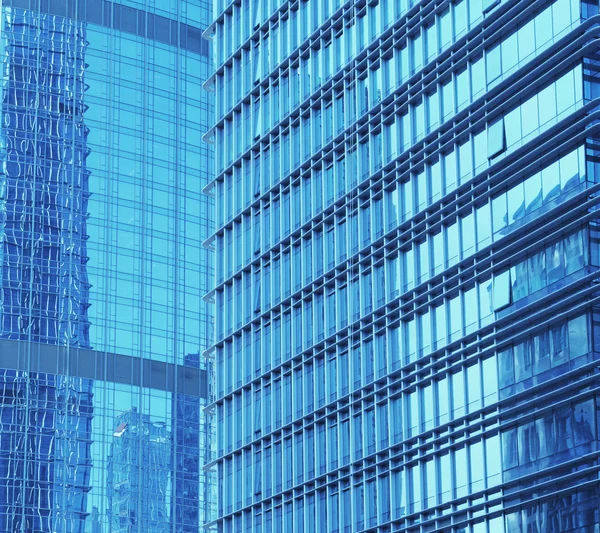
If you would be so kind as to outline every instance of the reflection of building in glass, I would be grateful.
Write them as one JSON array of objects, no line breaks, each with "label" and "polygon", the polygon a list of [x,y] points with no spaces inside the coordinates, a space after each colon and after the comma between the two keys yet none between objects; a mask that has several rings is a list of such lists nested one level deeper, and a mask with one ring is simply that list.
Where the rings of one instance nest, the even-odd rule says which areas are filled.
[{"label": "reflection of building in glass", "polygon": [[[200,505],[201,501],[200,491],[204,488],[201,484],[201,478],[203,459],[201,455],[201,440],[204,430],[202,424],[201,401],[199,397],[178,393],[174,395],[173,442],[173,449],[176,465],[176,476],[174,480],[174,494],[173,503],[174,507],[173,520],[177,533],[197,533],[202,526]],[[199,354],[188,354],[185,358],[184,364],[189,367],[200,368]]]},{"label": "reflection of building in glass", "polygon": [[518,0],[381,0],[351,2],[303,0],[283,3],[251,2],[248,8],[216,1],[215,19],[207,33],[214,40],[216,72],[206,85],[215,91],[216,122],[206,137],[216,143],[214,182],[204,189],[216,195],[216,319],[214,355],[218,367],[215,408],[217,424],[218,519],[211,523],[217,531],[520,533],[597,533],[600,521],[600,360],[599,137],[598,0],[556,0],[529,2]]},{"label": "reflection of building in glass", "polygon": [[89,304],[89,286],[86,268],[86,230],[89,172],[86,167],[88,130],[84,122],[84,82],[86,38],[85,24],[71,19],[16,9],[8,10],[4,20],[4,75],[2,135],[3,139],[1,176],[3,194],[1,207],[3,216],[2,283],[2,334],[6,338],[72,346],[89,347],[89,322],[86,317]]},{"label": "reflection of building in glass", "polygon": [[[36,357],[35,343],[88,348],[89,342],[87,311],[89,304],[89,287],[86,270],[86,229],[88,186],[86,127],[83,118],[84,107],[85,25],[71,19],[16,9],[6,9],[2,24],[3,80],[0,166],[1,222],[0,337],[20,341],[12,345],[14,359]],[[92,380],[32,371],[26,362],[20,365],[25,371],[0,369],[0,530],[32,532],[82,532],[87,512],[87,494],[90,489],[92,394]]]},{"label": "reflection of building in glass", "polygon": [[[158,2],[91,0],[1,0],[0,5],[1,110],[0,143],[0,533],[105,533],[109,530],[107,487],[108,451],[113,444],[115,418],[132,405],[171,435],[163,502],[155,501],[156,514],[168,516],[168,531],[197,528],[211,508],[204,473],[193,462],[193,454],[207,450],[205,438],[212,430],[200,408],[207,404],[207,373],[203,364],[186,361],[186,354],[205,350],[212,327],[211,307],[201,299],[212,268],[208,251],[201,246],[207,235],[212,200],[200,193],[207,181],[211,150],[200,141],[212,113],[210,95],[200,89],[208,73],[208,42],[200,37],[209,17],[209,3],[202,0],[162,0]],[[140,452],[132,460],[143,466],[154,458]],[[186,428],[178,417],[188,420]]]},{"label": "reflection of building in glass", "polygon": [[150,415],[142,415],[133,409],[120,415],[116,420],[107,465],[107,476],[108,520],[110,533],[131,533],[141,531],[148,533],[169,533],[170,527],[166,496],[172,470],[171,459],[171,435],[164,423],[152,421]]},{"label": "reflection of building in glass", "polygon": [[92,511],[86,521],[85,533],[102,533],[101,524],[99,509],[95,506],[93,506]]},{"label": "reflection of building in glass", "polygon": [[34,532],[82,532],[87,512],[86,500],[90,485],[91,458],[90,453],[90,440],[93,408],[91,380],[59,377],[51,374],[35,373],[27,375],[19,372],[4,370],[0,378],[0,389],[2,401],[0,405],[0,480],[0,531],[19,531]]}]

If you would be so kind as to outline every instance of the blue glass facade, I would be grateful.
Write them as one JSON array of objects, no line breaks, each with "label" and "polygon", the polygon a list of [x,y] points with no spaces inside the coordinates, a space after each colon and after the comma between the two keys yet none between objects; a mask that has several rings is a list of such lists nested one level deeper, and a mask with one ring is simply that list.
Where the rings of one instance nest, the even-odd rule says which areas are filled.
[{"label": "blue glass facade", "polygon": [[216,200],[216,287],[210,294],[216,305],[216,340],[209,354],[216,359],[215,409],[217,420],[218,517],[210,523],[219,531],[301,532],[436,531],[459,533],[597,532],[599,491],[598,302],[595,288],[599,264],[596,205],[598,201],[597,46],[598,2],[575,0],[325,1],[227,3],[217,0],[207,35],[213,42],[215,71],[205,86],[215,91],[215,122],[205,139],[215,142],[215,178],[205,189]]},{"label": "blue glass facade", "polygon": [[149,415],[141,416],[135,408],[118,416],[114,430],[108,462],[107,484],[109,532],[119,533],[138,530],[153,533],[166,533],[170,530],[166,501],[166,494],[171,468],[171,439],[164,423],[153,423]]},{"label": "blue glass facade", "polygon": [[0,134],[0,265],[0,531],[32,533],[185,532],[198,530],[211,514],[211,473],[205,474],[198,465],[210,459],[211,416],[203,414],[208,392],[207,366],[199,356],[211,339],[212,311],[201,299],[212,271],[212,259],[200,243],[207,238],[212,201],[201,194],[212,159],[211,150],[199,140],[212,120],[212,103],[200,87],[208,74],[208,43],[200,37],[208,22],[208,5],[200,0],[179,1],[33,0],[4,0],[1,7],[2,115]]}]

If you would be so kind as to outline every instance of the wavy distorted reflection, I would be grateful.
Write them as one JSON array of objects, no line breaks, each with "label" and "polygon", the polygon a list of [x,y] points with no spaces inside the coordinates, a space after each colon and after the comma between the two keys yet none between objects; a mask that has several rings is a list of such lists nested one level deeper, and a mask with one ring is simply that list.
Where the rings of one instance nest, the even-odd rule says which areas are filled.
[{"label": "wavy distorted reflection", "polygon": [[[54,13],[17,8],[3,2],[1,39],[3,71],[0,190],[0,229],[2,233],[0,295],[1,360],[9,366],[0,370],[0,530],[32,533],[197,532],[209,507],[201,466],[207,452],[204,439],[207,429],[201,407],[207,403],[204,364],[197,355],[204,345],[210,318],[200,306],[199,270],[210,266],[194,251],[200,248],[200,223],[210,207],[199,203],[200,159],[209,155],[199,152],[176,164],[168,159],[178,141],[174,131],[180,120],[174,116],[162,133],[173,136],[150,141],[142,124],[154,119],[153,95],[167,107],[182,98],[178,85],[186,72],[170,69],[171,58],[189,57],[189,63],[200,62],[198,42],[181,41],[181,49],[137,35],[114,36],[123,54],[108,72],[102,67],[111,30]],[[126,55],[143,47],[153,55],[128,71]],[[165,147],[154,162],[151,150],[132,156],[139,143]],[[155,70],[156,85],[169,89],[163,92],[139,79],[139,72]],[[106,114],[121,102],[113,98],[124,88],[121,118]],[[191,185],[178,175],[189,173],[197,182],[198,194],[185,192]],[[172,23],[196,39],[200,30],[180,22]],[[188,196],[202,208],[187,210]],[[125,110],[131,98],[137,105]],[[182,225],[191,232],[174,231]]]}]

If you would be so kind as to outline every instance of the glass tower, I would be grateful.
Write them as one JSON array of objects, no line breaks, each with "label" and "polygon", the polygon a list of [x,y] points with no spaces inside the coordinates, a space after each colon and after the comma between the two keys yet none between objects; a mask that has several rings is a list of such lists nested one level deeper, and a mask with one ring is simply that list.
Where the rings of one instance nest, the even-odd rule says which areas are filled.
[{"label": "glass tower", "polygon": [[[1,260],[0,337],[22,342],[89,347],[89,283],[86,268],[86,225],[89,190],[86,164],[88,132],[83,119],[84,101],[85,28],[82,23],[60,17],[39,16],[28,10],[7,10],[3,20],[4,84],[2,98],[2,134],[0,185],[3,194],[0,202],[2,245]],[[23,370],[13,366],[0,370],[1,393],[0,410],[2,425],[0,436],[0,526],[3,531],[20,531],[24,525],[27,531],[83,531],[81,517],[85,515],[90,473],[90,444],[93,410],[91,380],[75,376]]]},{"label": "glass tower", "polygon": [[208,354],[216,360],[217,378],[213,401],[217,420],[218,517],[210,523],[218,531],[351,533],[374,531],[469,533],[598,532],[600,486],[598,320],[598,121],[597,0],[493,0],[255,1],[239,4],[217,0],[207,36],[213,40],[215,71],[204,86],[215,91],[215,122],[205,138],[216,143],[214,180],[204,190],[216,198],[216,287],[209,294],[216,306],[216,338]]},{"label": "glass tower", "polygon": [[210,460],[211,415],[203,412],[209,392],[208,365],[197,356],[212,342],[212,310],[202,299],[212,272],[212,257],[200,244],[207,238],[213,200],[201,194],[212,162],[211,148],[200,141],[212,120],[211,96],[200,88],[209,74],[208,42],[201,38],[209,18],[209,5],[202,0],[2,0],[0,16],[1,87],[0,168],[0,531],[27,533],[197,532],[211,514],[211,473],[205,474],[198,465]]}]

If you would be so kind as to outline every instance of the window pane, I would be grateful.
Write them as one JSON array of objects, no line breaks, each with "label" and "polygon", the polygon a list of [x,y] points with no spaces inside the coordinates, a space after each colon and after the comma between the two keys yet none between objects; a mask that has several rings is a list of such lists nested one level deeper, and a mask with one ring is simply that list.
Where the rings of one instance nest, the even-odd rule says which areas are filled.
[{"label": "window pane", "polygon": [[569,349],[570,358],[573,359],[587,353],[588,349],[587,319],[586,315],[582,315],[574,319],[568,321]]},{"label": "window pane", "polygon": [[486,55],[486,68],[488,86],[490,84],[498,78],[499,78],[502,72],[501,53],[500,45],[496,45],[496,46],[488,51]]},{"label": "window pane", "polygon": [[504,123],[503,119],[500,119],[488,126],[488,158],[492,158],[502,152],[506,149],[506,142],[504,130]]},{"label": "window pane", "polygon": [[493,308],[495,312],[511,304],[510,275],[510,271],[506,271],[498,275],[494,276],[493,297]]}]

